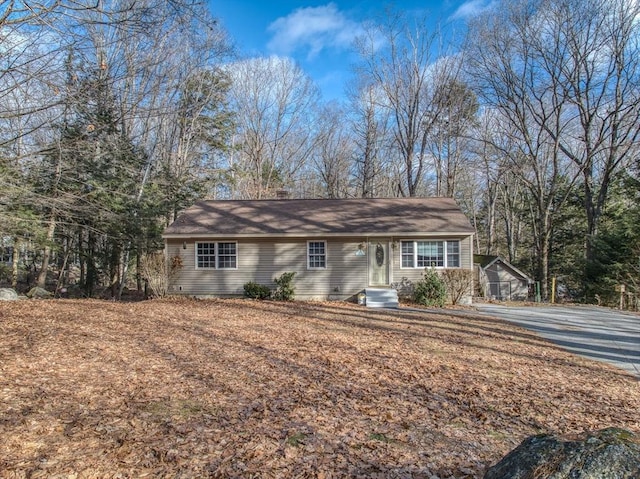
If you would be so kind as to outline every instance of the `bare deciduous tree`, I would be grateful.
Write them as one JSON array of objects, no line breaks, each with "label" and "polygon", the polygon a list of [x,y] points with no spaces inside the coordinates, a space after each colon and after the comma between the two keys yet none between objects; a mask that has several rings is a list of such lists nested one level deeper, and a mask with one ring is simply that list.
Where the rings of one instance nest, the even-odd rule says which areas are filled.
[{"label": "bare deciduous tree", "polygon": [[271,57],[243,60],[228,66],[228,73],[231,80],[230,93],[230,104],[235,113],[235,119],[238,130],[234,138],[235,153],[230,157],[228,166],[236,183],[236,196],[259,199],[275,195],[275,191],[290,183],[304,167],[311,152],[313,122],[310,115],[318,99],[318,90],[309,77],[290,59]]},{"label": "bare deciduous tree", "polygon": [[354,168],[357,191],[355,195],[365,198],[369,197],[383,196],[381,186],[384,182],[385,165],[388,160],[389,145],[388,128],[389,117],[388,110],[380,106],[383,102],[379,97],[384,93],[364,79],[360,85],[356,84],[350,94],[350,106],[352,117],[351,125],[354,141]]},{"label": "bare deciduous tree", "polygon": [[316,121],[317,129],[316,137],[314,141],[314,147],[311,157],[314,168],[320,178],[324,192],[323,196],[329,198],[345,198],[351,196],[351,161],[353,157],[353,141],[345,127],[345,112],[334,103],[330,103],[322,109]]},{"label": "bare deciduous tree", "polygon": [[537,274],[542,283],[544,298],[548,293],[549,264],[551,236],[553,229],[553,209],[563,202],[556,200],[565,175],[571,175],[570,182],[576,182],[579,172],[569,169],[569,163],[554,139],[564,128],[566,105],[559,102],[557,94],[553,89],[541,84],[540,79],[536,73],[539,69],[538,56],[530,47],[531,40],[539,33],[539,27],[532,16],[518,5],[505,6],[501,14],[490,18],[484,18],[473,25],[471,36],[475,41],[469,42],[468,63],[476,87],[486,103],[493,111],[495,127],[486,140],[509,161],[509,168],[529,190],[533,215],[533,228],[537,262]]},{"label": "bare deciduous tree", "polygon": [[435,163],[436,185],[435,192],[436,196],[454,197],[457,191],[457,180],[458,176],[469,161],[469,152],[470,146],[469,133],[475,122],[475,118],[478,108],[478,103],[474,92],[458,78],[458,67],[452,67],[448,73],[449,78],[442,79],[437,88],[434,98],[435,110],[439,112],[433,126],[433,132],[429,147]]},{"label": "bare deciduous tree", "polygon": [[587,224],[585,254],[588,262],[593,255],[591,238],[598,232],[598,223],[607,202],[609,187],[616,174],[635,153],[640,132],[640,36],[639,7],[636,1],[615,0],[605,3],[588,0],[542,0],[533,2],[504,2],[473,25],[467,60],[485,103],[497,110],[510,137],[509,148],[503,148],[505,156],[511,159],[512,167],[531,193],[540,277],[546,292],[549,235],[552,229],[553,212],[562,205],[567,194],[581,178]]},{"label": "bare deciduous tree", "polygon": [[537,16],[542,29],[533,46],[540,58],[540,68],[546,88],[553,88],[559,102],[566,104],[567,113],[562,130],[549,132],[560,149],[581,170],[584,193],[584,207],[587,220],[586,257],[588,261],[592,259],[592,239],[598,232],[598,225],[609,196],[609,188],[617,173],[637,154],[640,135],[640,3],[627,0],[610,0],[604,3],[594,0],[555,0],[540,4]]},{"label": "bare deciduous tree", "polygon": [[403,17],[390,13],[385,24],[371,26],[364,36],[357,41],[357,48],[364,63],[358,73],[380,92],[379,106],[387,109],[390,116],[390,128],[401,163],[398,167],[402,177],[397,185],[399,194],[403,196],[414,196],[419,193],[423,181],[428,158],[429,138],[438,115],[437,105],[434,101],[437,83],[443,74],[442,69],[447,69],[451,66],[447,62],[439,63],[435,62],[434,53],[436,34],[427,32],[423,25],[417,24],[413,29]]}]

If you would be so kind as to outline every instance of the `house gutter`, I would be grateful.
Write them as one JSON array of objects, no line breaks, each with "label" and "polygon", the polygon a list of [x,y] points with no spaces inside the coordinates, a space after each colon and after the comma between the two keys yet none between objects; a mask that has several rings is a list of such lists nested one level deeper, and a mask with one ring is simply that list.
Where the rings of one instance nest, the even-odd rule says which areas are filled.
[{"label": "house gutter", "polygon": [[349,237],[358,238],[362,237],[371,238],[393,238],[398,241],[403,238],[426,237],[465,237],[469,235],[473,235],[473,232],[412,232],[403,233],[393,232],[356,232],[334,233],[312,231],[308,232],[284,233],[249,233],[219,234],[214,232],[204,233],[177,233],[163,234],[162,238],[166,240],[175,239],[179,239],[224,238],[299,238],[314,237],[318,238],[323,237]]}]

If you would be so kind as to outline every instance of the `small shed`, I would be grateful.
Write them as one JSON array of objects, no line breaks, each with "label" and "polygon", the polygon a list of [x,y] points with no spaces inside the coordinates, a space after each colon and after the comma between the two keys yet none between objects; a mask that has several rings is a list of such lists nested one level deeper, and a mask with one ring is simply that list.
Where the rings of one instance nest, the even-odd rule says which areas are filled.
[{"label": "small shed", "polygon": [[504,259],[499,256],[493,255],[474,255],[474,262],[477,276],[476,281],[481,296],[502,301],[524,301],[530,298],[530,287],[534,281],[527,275]]}]

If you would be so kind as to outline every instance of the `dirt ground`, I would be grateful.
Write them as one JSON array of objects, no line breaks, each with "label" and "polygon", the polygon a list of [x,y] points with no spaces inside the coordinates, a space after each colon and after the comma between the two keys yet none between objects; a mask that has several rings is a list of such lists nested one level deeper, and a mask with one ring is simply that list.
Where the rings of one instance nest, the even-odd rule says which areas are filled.
[{"label": "dirt ground", "polygon": [[387,312],[344,303],[281,303],[234,300],[203,301],[178,299],[128,303],[82,300],[0,302],[0,478],[190,478],[194,477],[245,478],[481,478],[486,470],[528,435],[547,431],[569,435],[616,425],[640,433],[640,382],[613,367],[574,356],[522,329],[482,317],[407,311]]}]

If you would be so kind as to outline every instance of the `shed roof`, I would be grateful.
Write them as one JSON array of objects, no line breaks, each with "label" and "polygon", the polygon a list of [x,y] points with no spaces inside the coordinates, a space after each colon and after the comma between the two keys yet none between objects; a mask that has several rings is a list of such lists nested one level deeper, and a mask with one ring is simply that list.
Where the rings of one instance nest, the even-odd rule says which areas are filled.
[{"label": "shed roof", "polygon": [[302,236],[323,234],[332,235],[395,235],[423,233],[432,234],[472,234],[474,230],[469,221],[453,199],[440,197],[424,198],[334,199],[227,200],[201,201],[184,211],[164,232],[164,238],[191,236],[219,235],[224,236]]},{"label": "shed roof", "polygon": [[475,254],[473,255],[474,263],[480,265],[480,267],[485,268],[490,265],[494,263],[498,258],[499,260],[499,256],[495,255],[489,255]]},{"label": "shed roof", "polygon": [[533,281],[527,274],[523,272],[501,257],[493,255],[486,255],[474,254],[474,263],[479,265],[482,269],[486,270],[494,264],[501,264],[508,269],[512,271],[516,277],[520,277],[521,279],[525,280],[530,283],[533,283]]}]

